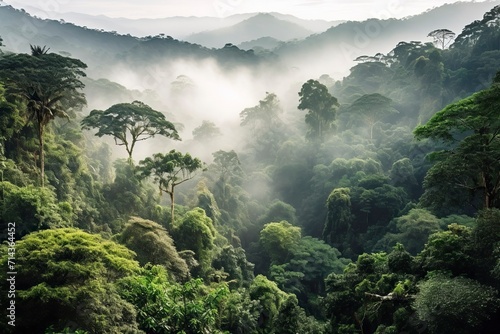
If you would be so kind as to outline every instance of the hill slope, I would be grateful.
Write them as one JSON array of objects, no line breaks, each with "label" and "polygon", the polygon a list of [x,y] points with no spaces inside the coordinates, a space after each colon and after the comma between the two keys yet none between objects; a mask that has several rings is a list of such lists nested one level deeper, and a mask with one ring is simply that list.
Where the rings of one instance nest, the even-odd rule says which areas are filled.
[{"label": "hill slope", "polygon": [[230,27],[204,32],[192,35],[186,38],[187,41],[200,44],[209,47],[220,47],[228,43],[237,44],[264,37],[270,37],[279,40],[285,41],[295,39],[302,39],[313,33],[295,23],[279,19],[270,14],[261,13]]}]

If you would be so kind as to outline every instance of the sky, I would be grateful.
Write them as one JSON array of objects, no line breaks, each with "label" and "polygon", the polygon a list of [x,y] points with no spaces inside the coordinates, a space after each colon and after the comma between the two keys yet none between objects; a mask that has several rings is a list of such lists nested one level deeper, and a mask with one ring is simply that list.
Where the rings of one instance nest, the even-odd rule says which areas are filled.
[{"label": "sky", "polygon": [[[361,20],[369,18],[379,18],[383,19],[391,17],[399,18],[418,14],[432,8],[448,3],[458,2],[453,0],[371,0],[331,0],[327,1],[317,0],[185,0],[43,0],[0,0],[0,4],[7,4],[17,8],[23,8],[37,16],[45,18],[56,18],[57,13],[75,12],[93,15],[103,15],[111,17],[122,17],[135,19],[142,18],[160,18],[176,16],[199,16],[222,17],[242,13],[267,12],[279,12],[283,14],[290,14],[304,19],[343,20]],[[467,2],[474,2],[474,0],[461,0]],[[486,0],[475,0],[475,2],[482,2]]]}]

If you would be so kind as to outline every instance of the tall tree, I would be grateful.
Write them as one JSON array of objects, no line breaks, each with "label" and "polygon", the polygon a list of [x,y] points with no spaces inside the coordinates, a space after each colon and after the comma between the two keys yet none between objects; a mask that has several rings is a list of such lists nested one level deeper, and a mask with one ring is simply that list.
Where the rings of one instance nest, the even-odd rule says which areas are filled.
[{"label": "tall tree", "polygon": [[448,46],[449,46],[454,39],[456,34],[450,30],[446,29],[437,29],[432,31],[426,36],[428,37],[432,37],[436,46],[441,48],[443,50]]},{"label": "tall tree", "polygon": [[279,100],[276,94],[266,92],[266,97],[262,100],[260,100],[258,105],[250,108],[246,108],[240,113],[241,123],[242,126],[251,125],[254,129],[263,127],[267,129],[275,125],[275,123],[280,122],[279,115],[282,111]]},{"label": "tall tree", "polygon": [[323,140],[325,135],[332,127],[336,116],[336,112],[339,106],[338,100],[328,92],[327,87],[316,80],[311,79],[302,85],[301,91],[298,93],[300,97],[298,108],[300,110],[306,110],[308,111],[305,117],[305,122],[309,125],[310,129],[308,136],[309,138]]},{"label": "tall tree", "polygon": [[328,198],[326,204],[328,211],[323,233],[323,237],[330,245],[334,245],[335,247],[343,249],[343,243],[347,244],[346,239],[350,231],[350,227],[353,216],[351,212],[351,207],[350,188],[334,188]]},{"label": "tall tree", "polygon": [[287,132],[284,128],[285,125],[279,116],[283,111],[279,100],[276,94],[266,92],[266,97],[258,102],[260,103],[254,107],[246,108],[240,112],[241,123],[240,124],[246,131],[246,146],[251,150],[257,161],[265,163],[272,163],[276,158],[276,154],[282,144],[285,140],[285,136]]},{"label": "tall tree", "polygon": [[430,204],[437,200],[441,191],[447,196],[457,190],[465,190],[464,196],[469,195],[469,203],[476,207],[483,208],[500,207],[500,119],[498,111],[500,107],[500,72],[498,72],[490,88],[481,91],[448,106],[436,114],[424,125],[417,127],[414,132],[417,139],[428,138],[441,141],[448,145],[446,149],[434,153],[434,157],[439,160],[428,172],[425,182],[426,192],[423,198]]},{"label": "tall tree", "polygon": [[125,146],[130,161],[132,161],[133,150],[137,142],[148,139],[156,135],[160,135],[177,140],[181,140],[174,125],[166,119],[164,114],[158,111],[154,110],[146,104],[140,101],[135,101],[131,103],[122,103],[114,105],[104,111],[98,110],[92,110],[90,114],[81,121],[83,129],[98,128],[97,136],[101,137],[105,135],[109,135],[113,137],[116,145]]},{"label": "tall tree", "polygon": [[202,162],[197,158],[193,158],[189,153],[183,154],[175,150],[172,150],[166,154],[159,153],[140,161],[138,169],[141,178],[152,176],[155,183],[158,183],[160,193],[165,192],[169,195],[171,202],[171,223],[174,223],[174,197],[175,187],[191,179],[195,176],[195,172],[203,168]]},{"label": "tall tree", "polygon": [[0,59],[0,74],[4,79],[5,86],[9,93],[23,100],[26,104],[30,119],[35,125],[37,130],[39,146],[40,179],[43,187],[45,177],[44,138],[45,129],[49,122],[57,117],[69,117],[73,110],[77,110],[86,104],[85,96],[80,90],[85,87],[80,78],[85,76],[84,70],[87,66],[80,60],[62,56],[54,53],[48,53],[47,47],[31,46],[32,54],[12,54],[6,55]]},{"label": "tall tree", "polygon": [[373,131],[374,125],[386,117],[397,112],[392,106],[392,100],[378,93],[371,94],[367,94],[360,97],[353,102],[347,110],[350,114],[352,121],[364,124],[369,127],[370,140],[373,140]]}]

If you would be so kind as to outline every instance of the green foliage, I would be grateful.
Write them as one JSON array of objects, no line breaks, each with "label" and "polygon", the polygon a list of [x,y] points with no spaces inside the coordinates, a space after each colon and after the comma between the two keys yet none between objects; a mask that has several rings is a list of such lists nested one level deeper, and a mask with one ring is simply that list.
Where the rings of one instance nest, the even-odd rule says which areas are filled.
[{"label": "green foliage", "polygon": [[19,187],[12,184],[9,182],[5,181],[0,183],[0,192],[2,199],[0,206],[2,214],[0,220],[0,225],[3,234],[7,232],[7,224],[10,222],[16,223],[16,234],[18,238],[35,231],[44,229],[71,226],[73,222],[69,219],[71,216],[71,208],[65,209],[64,203],[57,203],[54,193],[47,188],[42,188],[33,186]]},{"label": "green foliage", "polygon": [[282,201],[276,200],[271,203],[264,214],[259,220],[263,222],[269,222],[286,221],[292,224],[294,224],[297,222],[296,211],[294,207]]},{"label": "green foliage", "polygon": [[474,276],[474,263],[472,255],[472,229],[465,226],[454,224],[450,224],[447,231],[434,233],[430,236],[427,243],[422,251],[418,256],[417,260],[425,271],[446,271],[451,272],[454,276],[466,274],[467,275]]},{"label": "green foliage", "polygon": [[412,161],[408,158],[403,158],[398,160],[393,163],[389,172],[389,176],[391,181],[391,184],[397,187],[403,187],[407,193],[411,198],[415,198],[417,194],[418,190],[418,184],[417,180],[415,176],[415,170],[412,164]]},{"label": "green foliage", "polygon": [[391,272],[403,274],[412,272],[413,262],[414,261],[412,256],[405,248],[402,243],[397,243],[392,250],[388,255],[388,267]]},{"label": "green foliage", "polygon": [[167,272],[177,279],[182,280],[189,278],[189,270],[187,264],[178,254],[173,241],[168,232],[160,225],[152,221],[143,219],[136,217],[132,217],[125,226],[123,230],[118,237],[119,241],[137,254],[137,259],[142,266],[148,263],[155,265],[163,265],[167,270]]},{"label": "green foliage", "polygon": [[500,168],[500,122],[497,111],[500,105],[499,93],[500,89],[500,81],[495,80],[490,88],[481,91],[448,106],[436,114],[424,125],[417,127],[414,132],[417,139],[429,138],[443,141],[451,144],[448,148],[436,154],[438,161],[430,170],[425,182],[426,192],[424,196],[424,204],[433,208],[439,206],[438,202],[442,197],[446,198],[450,192],[460,191],[462,201],[483,208],[500,207],[500,177],[497,172]]},{"label": "green foliage", "polygon": [[258,105],[250,108],[245,108],[240,114],[242,128],[246,131],[246,147],[259,163],[272,163],[276,157],[276,153],[279,149],[281,145],[287,138],[288,132],[286,127],[280,116],[283,112],[280,102],[276,94],[266,92],[266,97],[260,101]]},{"label": "green foliage", "polygon": [[296,227],[285,221],[273,222],[266,224],[260,233],[259,243],[263,249],[270,258],[273,263],[280,264],[284,263],[287,259],[293,247],[299,243],[301,236],[301,231],[300,227]]},{"label": "green foliage", "polygon": [[279,288],[286,292],[295,294],[298,298],[299,305],[305,308],[308,313],[320,318],[322,317],[322,311],[317,297],[324,295],[325,289],[324,281],[327,276],[332,273],[340,274],[349,261],[340,257],[340,252],[326,244],[321,240],[307,236],[300,239],[297,245],[290,249],[287,262],[282,264],[272,264],[269,269],[269,277],[278,284]]},{"label": "green foliage", "polygon": [[347,233],[350,232],[351,222],[353,217],[351,212],[350,189],[348,188],[335,188],[330,194],[327,200],[326,204],[328,211],[324,229],[323,232],[323,238],[328,242],[336,247],[340,246],[345,239]]},{"label": "green foliage", "polygon": [[301,323],[304,317],[303,311],[299,307],[297,298],[293,295],[288,295],[287,297],[280,306],[279,313],[273,323],[274,333],[290,334],[294,334],[299,332],[303,333],[305,332],[299,331]]},{"label": "green foliage", "polygon": [[122,103],[113,105],[104,111],[100,110],[92,110],[81,122],[83,129],[98,128],[97,136],[101,137],[105,135],[113,137],[116,145],[123,145],[128,153],[128,157],[131,161],[134,148],[137,142],[151,138],[157,135],[163,136],[177,140],[181,140],[174,125],[170,122],[166,120],[165,115],[160,112],[153,109],[141,101],[135,101],[131,103]]},{"label": "green foliage", "polygon": [[392,100],[389,98],[378,93],[364,95],[355,100],[347,109],[346,111],[349,115],[352,123],[365,124],[369,129],[369,137],[371,141],[373,138],[373,129],[375,124],[385,119],[389,116],[398,112],[392,106]]},{"label": "green foliage", "polygon": [[[152,217],[155,212],[157,201],[157,194],[152,186],[148,184],[141,183],[136,176],[134,167],[124,159],[119,159],[114,162],[115,172],[115,177],[112,183],[104,185],[102,191],[104,201],[100,203],[99,211],[101,214],[102,224],[116,233],[120,232],[126,222],[130,216],[135,215],[143,217]],[[161,222],[167,226],[167,220]],[[162,218],[164,216],[158,215]]]},{"label": "green foliage", "polygon": [[250,282],[254,277],[254,265],[247,261],[245,249],[239,247],[235,247],[232,245],[225,245],[220,251],[214,259],[212,263],[212,268],[224,271],[228,275],[226,279],[231,287],[235,286],[237,287],[248,286]]},{"label": "green foliage", "polygon": [[166,154],[157,153],[150,157],[140,161],[137,169],[140,178],[146,178],[151,176],[153,178],[153,182],[157,183],[160,193],[165,192],[170,195],[171,207],[171,223],[174,224],[174,201],[175,187],[191,179],[195,176],[195,172],[203,167],[202,162],[197,158],[193,158],[189,153],[183,154],[175,150],[172,150]]},{"label": "green foliage", "polygon": [[80,60],[62,56],[54,53],[47,53],[48,49],[34,46],[32,50],[32,55],[22,54],[8,54],[0,59],[0,74],[4,79],[8,94],[19,98],[26,103],[26,109],[29,115],[28,119],[36,125],[39,148],[40,178],[43,187],[44,181],[45,164],[44,159],[44,132],[48,123],[58,117],[68,117],[81,108],[86,102],[84,94],[79,91],[85,87],[79,79],[85,76],[84,70],[87,66]]},{"label": "green foliage", "polygon": [[498,298],[498,291],[490,287],[482,285],[476,281],[462,277],[449,278],[445,276],[436,275],[424,281],[419,284],[419,291],[414,302],[414,306],[420,319],[425,322],[428,326],[430,333],[479,333],[488,331],[488,321],[493,319],[500,305],[500,301]]},{"label": "green foliage", "polygon": [[[489,209],[480,212],[476,220],[476,225],[473,229],[472,233],[475,255],[478,260],[478,276],[488,281],[491,273],[496,267],[498,271],[498,265],[500,262],[499,254],[500,238],[500,209]],[[500,277],[496,276],[497,281]]]},{"label": "green foliage", "polygon": [[216,328],[219,322],[219,312],[229,291],[225,284],[211,288],[205,287],[201,279],[192,279],[183,284],[169,281],[165,269],[159,266],[152,266],[141,270],[139,274],[122,279],[118,284],[121,296],[132,304],[138,309],[137,320],[139,327],[147,333],[184,333],[188,334],[207,333],[223,333]]},{"label": "green foliage", "polygon": [[[415,290],[415,278],[406,269],[411,267],[412,258],[399,244],[390,255],[383,253],[361,254],[355,263],[351,263],[345,267],[343,274],[332,274],[327,277],[326,282],[327,295],[324,300],[324,304],[330,317],[331,325],[336,333],[348,328],[355,329],[365,332],[375,332],[378,328],[395,326],[400,333],[410,327],[410,309],[411,295]],[[407,309],[397,317],[393,316],[399,308]]]},{"label": "green foliage", "polygon": [[[18,103],[8,100],[6,95],[6,90],[1,81],[0,83],[0,140],[2,140],[2,143],[6,140],[9,140],[14,134],[19,132],[26,123],[26,117],[24,117],[24,111],[22,106]],[[2,150],[4,149],[3,144],[2,145]],[[0,152],[3,154],[5,152]]]},{"label": "green foliage", "polygon": [[259,275],[255,277],[249,289],[249,293],[251,300],[258,301],[258,305],[260,306],[259,325],[259,330],[266,332],[270,332],[274,321],[278,317],[280,308],[288,296],[288,295],[277,287],[276,283],[267,279],[264,275]]},{"label": "green foliage", "polygon": [[185,213],[178,223],[176,223],[172,232],[176,246],[180,250],[190,250],[195,253],[194,258],[201,265],[197,272],[202,276],[204,276],[210,268],[214,254],[216,231],[212,221],[201,208],[196,208]]},{"label": "green foliage", "polygon": [[395,218],[394,221],[397,232],[395,233],[387,233],[378,243],[386,249],[400,243],[404,245],[406,250],[413,255],[415,255],[422,250],[430,235],[441,230],[440,225],[440,220],[426,209],[410,209],[408,214]]},{"label": "green foliage", "polygon": [[197,206],[203,209],[208,217],[215,223],[219,222],[221,215],[220,210],[214,196],[210,191],[203,180],[198,183],[197,198],[198,201]]},{"label": "green foliage", "polygon": [[[135,311],[133,307],[118,296],[114,284],[115,280],[138,271],[139,266],[133,259],[133,253],[123,246],[77,229],[64,228],[66,229],[53,229],[31,233],[16,243],[16,288],[17,292],[16,305],[16,330],[25,333],[41,332],[51,325],[56,330],[61,330],[66,327],[83,329],[91,333],[116,332],[139,333],[135,319]],[[0,260],[3,267],[7,267],[7,253]],[[6,282],[5,271],[1,281]],[[6,283],[2,283],[4,289]]]},{"label": "green foliage", "polygon": [[332,128],[336,116],[336,112],[339,105],[338,100],[329,93],[327,87],[316,80],[311,79],[302,85],[301,91],[298,93],[300,97],[298,108],[300,110],[308,110],[304,120],[310,129],[306,135],[309,139],[322,141]]},{"label": "green foliage", "polygon": [[241,123],[242,126],[251,126],[253,129],[257,129],[263,127],[268,129],[271,128],[280,122],[279,115],[282,111],[279,100],[276,94],[266,92],[266,96],[263,100],[259,101],[259,105],[251,108],[246,108],[240,113]]},{"label": "green foliage", "polygon": [[232,291],[228,294],[221,311],[221,329],[230,333],[253,333],[257,332],[259,316],[261,307],[258,300],[251,300],[248,291],[249,290],[241,289]]}]

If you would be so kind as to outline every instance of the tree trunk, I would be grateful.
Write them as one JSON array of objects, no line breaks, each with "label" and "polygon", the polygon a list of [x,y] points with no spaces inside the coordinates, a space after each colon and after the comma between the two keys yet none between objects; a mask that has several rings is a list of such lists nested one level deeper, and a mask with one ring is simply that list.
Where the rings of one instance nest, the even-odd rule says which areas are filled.
[{"label": "tree trunk", "polygon": [[172,187],[172,191],[168,191],[169,197],[170,195],[171,205],[171,219],[170,226],[172,229],[174,222],[174,191]]},{"label": "tree trunk", "polygon": [[126,150],[128,154],[128,161],[130,165],[133,165],[132,155],[135,143],[135,141],[132,141],[132,142],[129,149],[129,147],[127,142],[125,142]]},{"label": "tree trunk", "polygon": [[39,122],[38,126],[39,144],[39,156],[40,164],[41,182],[41,186],[44,187],[44,141],[43,137],[44,131],[43,124],[42,126]]}]

